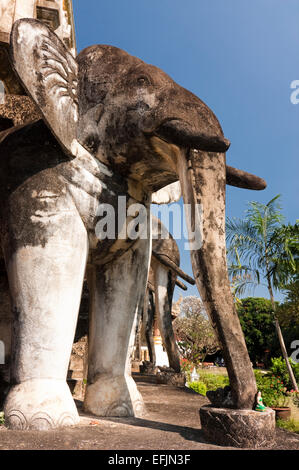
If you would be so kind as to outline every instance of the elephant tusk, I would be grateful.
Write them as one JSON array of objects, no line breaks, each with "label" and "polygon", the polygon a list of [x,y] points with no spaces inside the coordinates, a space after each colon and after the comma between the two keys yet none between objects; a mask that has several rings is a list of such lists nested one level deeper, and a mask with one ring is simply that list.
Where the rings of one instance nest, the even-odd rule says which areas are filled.
[{"label": "elephant tusk", "polygon": [[182,290],[187,291],[187,287],[184,283],[177,279],[176,281],[176,285],[182,289]]},{"label": "elephant tusk", "polygon": [[149,280],[147,283],[147,287],[150,291],[154,292],[155,290],[153,285]]},{"label": "elephant tusk", "polygon": [[267,184],[264,179],[257,176],[235,168],[230,166],[226,165],[226,184],[237,187],[246,189],[257,190],[262,190],[266,188]]},{"label": "elephant tusk", "polygon": [[165,259],[165,255],[163,256],[153,251],[152,250],[152,255],[160,262],[174,271],[177,275],[181,277],[187,282],[192,285],[195,285],[195,280],[178,267],[174,262],[169,259]]}]

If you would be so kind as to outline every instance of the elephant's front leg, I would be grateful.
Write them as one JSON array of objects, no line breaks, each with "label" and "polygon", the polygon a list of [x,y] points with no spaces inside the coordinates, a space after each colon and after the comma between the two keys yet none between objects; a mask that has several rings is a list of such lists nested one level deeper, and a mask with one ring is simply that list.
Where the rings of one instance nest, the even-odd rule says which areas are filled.
[{"label": "elephant's front leg", "polygon": [[75,424],[79,421],[78,413],[66,381],[66,376],[76,325],[86,262],[88,242],[87,233],[75,206],[67,196],[51,187],[51,180],[43,179],[43,189],[33,191],[31,187],[24,187],[22,192],[11,197],[9,204],[8,224],[4,238],[4,253],[6,260],[13,310],[13,334],[11,376],[11,387],[4,406],[6,424],[12,429],[36,429],[41,430]]},{"label": "elephant's front leg", "polygon": [[149,240],[138,240],[133,247],[118,259],[102,267],[94,266],[89,270],[89,285],[91,296],[89,346],[89,360],[88,381],[84,404],[85,411],[90,412],[98,416],[141,416],[145,410],[142,398],[131,375],[130,355],[131,335],[135,334],[135,319],[139,305],[143,303],[147,279],[150,250]]}]

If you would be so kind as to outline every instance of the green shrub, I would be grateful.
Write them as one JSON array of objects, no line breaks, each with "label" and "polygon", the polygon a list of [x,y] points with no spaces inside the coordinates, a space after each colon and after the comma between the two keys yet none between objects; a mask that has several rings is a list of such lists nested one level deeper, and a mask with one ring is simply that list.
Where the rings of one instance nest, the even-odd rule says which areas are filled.
[{"label": "green shrub", "polygon": [[[289,406],[291,400],[298,407],[299,395],[294,392],[288,392],[284,379],[289,375],[282,374],[285,364],[282,358],[274,358],[272,362],[271,372],[266,374],[256,370],[255,375],[257,385],[257,389],[261,392],[262,398],[264,405],[268,407],[285,406]],[[199,375],[199,381],[195,382],[189,382],[188,384],[190,388],[205,396],[207,391],[214,391],[229,385],[229,378],[225,375],[216,374],[200,369],[197,371]]]},{"label": "green shrub", "polygon": [[4,412],[0,412],[0,425],[4,425],[5,420],[4,417]]},{"label": "green shrub", "polygon": [[228,376],[224,375],[217,375],[212,373],[208,373],[201,371],[199,373],[200,381],[204,383],[206,385],[207,391],[214,391],[218,389],[218,388],[222,388],[228,385],[229,385],[229,380]]},{"label": "green shrub", "polygon": [[299,392],[293,391],[292,392],[288,392],[289,395],[294,405],[299,408]]},{"label": "green shrub", "polygon": [[207,391],[207,387],[206,386],[203,382],[197,381],[195,382],[189,382],[188,384],[189,388],[200,394],[205,396]]},{"label": "green shrub", "polygon": [[[285,361],[282,357],[277,357],[279,358],[273,358],[271,359],[271,363],[270,372],[278,378],[280,378],[286,386],[288,390],[292,390],[293,386],[290,380]],[[299,362],[298,364],[294,362],[290,357],[289,359],[297,384],[299,381]]]},{"label": "green shrub", "polygon": [[194,367],[194,365],[188,360],[184,358],[183,357],[180,361],[181,368],[182,372],[184,372],[188,383],[189,380],[190,381],[191,374]]},{"label": "green shrub", "polygon": [[[199,381],[194,382],[190,382],[191,372],[194,366],[187,373],[187,379],[188,387],[205,396],[207,391],[214,391],[219,388],[223,388],[229,384],[229,379],[227,375],[219,374],[208,372],[201,368],[196,370],[199,376]],[[198,386],[202,389],[197,391]]]},{"label": "green shrub", "polygon": [[267,374],[263,374],[259,371],[255,371],[255,376],[257,385],[257,389],[261,392],[263,402],[265,406],[270,407],[280,406],[284,406],[289,399],[286,394],[287,390],[283,382],[278,378],[273,375]]}]

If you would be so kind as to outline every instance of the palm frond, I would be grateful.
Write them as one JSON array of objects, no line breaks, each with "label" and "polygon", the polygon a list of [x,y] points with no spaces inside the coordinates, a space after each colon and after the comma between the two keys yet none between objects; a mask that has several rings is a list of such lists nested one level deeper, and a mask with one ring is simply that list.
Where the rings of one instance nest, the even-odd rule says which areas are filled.
[{"label": "palm frond", "polygon": [[251,201],[247,210],[245,219],[249,221],[260,235],[263,239],[265,244],[266,244],[273,231],[283,223],[284,217],[281,213],[281,207],[278,201],[281,195],[277,195],[271,200],[267,204],[263,204],[255,201]]},{"label": "palm frond", "polygon": [[262,254],[263,246],[262,241],[256,232],[256,230],[252,227],[248,221],[240,219],[230,219],[228,218],[226,222],[226,238],[228,246],[228,256],[234,255],[235,250],[237,247],[238,254],[241,258],[246,260],[257,254]]},{"label": "palm frond", "polygon": [[298,272],[299,260],[299,223],[292,225],[283,225],[284,218],[281,212],[280,195],[276,195],[266,205],[255,201],[250,202],[244,219],[227,219],[226,226],[227,254],[230,278],[235,279],[239,276],[240,285],[236,288],[238,292],[246,290],[245,286],[261,284],[261,279],[265,278],[274,289],[280,289]]}]

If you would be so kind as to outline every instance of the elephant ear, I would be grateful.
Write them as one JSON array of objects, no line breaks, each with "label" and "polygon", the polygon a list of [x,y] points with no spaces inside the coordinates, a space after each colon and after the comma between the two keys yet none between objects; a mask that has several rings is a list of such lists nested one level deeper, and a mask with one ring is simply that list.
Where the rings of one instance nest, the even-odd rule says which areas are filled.
[{"label": "elephant ear", "polygon": [[61,40],[42,22],[31,19],[21,19],[14,23],[11,35],[10,53],[13,66],[25,89],[37,105],[43,116],[46,123],[59,142],[67,152],[71,155],[71,143],[76,139],[78,116],[77,81],[78,66],[76,61]]},{"label": "elephant ear", "polygon": [[176,181],[176,182],[168,185],[163,188],[152,194],[152,203],[155,204],[167,204],[179,201],[181,197],[181,186],[179,181]]}]

